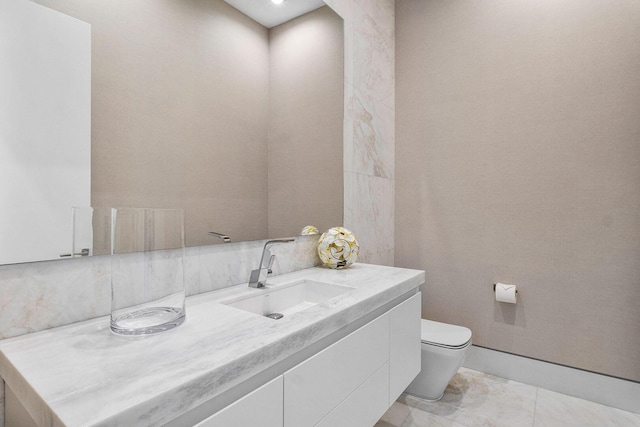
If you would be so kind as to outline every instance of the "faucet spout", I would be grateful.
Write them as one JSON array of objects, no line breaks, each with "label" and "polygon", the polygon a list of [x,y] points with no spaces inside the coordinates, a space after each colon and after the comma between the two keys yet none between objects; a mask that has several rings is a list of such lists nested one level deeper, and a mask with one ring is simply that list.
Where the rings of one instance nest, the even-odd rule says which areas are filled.
[{"label": "faucet spout", "polygon": [[283,243],[288,243],[296,240],[293,238],[282,238],[280,239],[275,239],[269,240],[265,243],[262,254],[259,267],[256,269],[251,271],[248,285],[249,287],[260,288],[265,286],[267,276],[272,273],[271,269],[276,255],[271,254],[269,247],[274,244]]},{"label": "faucet spout", "polygon": [[228,243],[231,241],[230,237],[224,234],[216,232],[208,232],[208,235],[220,238],[224,243]]}]

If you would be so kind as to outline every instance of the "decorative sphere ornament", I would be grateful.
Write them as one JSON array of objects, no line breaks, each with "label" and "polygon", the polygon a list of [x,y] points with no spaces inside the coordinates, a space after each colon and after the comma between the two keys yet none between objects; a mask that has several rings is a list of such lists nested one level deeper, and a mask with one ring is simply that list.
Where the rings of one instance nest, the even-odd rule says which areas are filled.
[{"label": "decorative sphere ornament", "polygon": [[301,235],[317,235],[320,233],[319,232],[318,228],[312,225],[308,225],[303,228],[301,232]]},{"label": "decorative sphere ornament", "polygon": [[348,267],[356,261],[359,251],[359,244],[355,235],[348,229],[341,227],[334,227],[323,233],[319,241],[318,252],[321,261],[330,268],[339,269]]}]

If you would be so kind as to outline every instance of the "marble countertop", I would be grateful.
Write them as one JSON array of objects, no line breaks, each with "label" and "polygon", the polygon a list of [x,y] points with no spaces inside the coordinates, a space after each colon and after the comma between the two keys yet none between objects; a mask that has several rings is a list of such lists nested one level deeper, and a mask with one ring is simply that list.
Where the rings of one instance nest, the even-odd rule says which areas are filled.
[{"label": "marble countertop", "polygon": [[352,291],[277,321],[230,307],[217,302],[247,291],[246,284],[187,298],[187,320],[175,329],[146,337],[122,337],[109,332],[109,318],[105,317],[0,341],[0,374],[39,425],[66,426],[131,425],[142,426],[161,425],[228,390],[232,387],[289,357],[419,286],[425,281],[423,271],[354,263],[349,269],[333,270],[317,267],[270,278],[268,284],[276,285],[303,279],[309,279],[353,287]]}]

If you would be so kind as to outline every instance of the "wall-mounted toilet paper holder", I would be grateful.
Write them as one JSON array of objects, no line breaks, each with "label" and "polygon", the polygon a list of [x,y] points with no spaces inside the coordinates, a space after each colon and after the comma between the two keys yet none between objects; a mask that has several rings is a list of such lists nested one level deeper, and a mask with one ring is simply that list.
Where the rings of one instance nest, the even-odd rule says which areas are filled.
[{"label": "wall-mounted toilet paper holder", "polygon": [[[493,286],[493,290],[494,294],[496,290],[496,285],[498,284],[494,283]],[[515,292],[517,295],[518,291],[517,288]]]},{"label": "wall-mounted toilet paper holder", "polygon": [[518,299],[518,292],[517,288],[515,284],[507,284],[497,282],[499,283],[494,283],[494,293],[496,302],[512,304],[516,304]]}]

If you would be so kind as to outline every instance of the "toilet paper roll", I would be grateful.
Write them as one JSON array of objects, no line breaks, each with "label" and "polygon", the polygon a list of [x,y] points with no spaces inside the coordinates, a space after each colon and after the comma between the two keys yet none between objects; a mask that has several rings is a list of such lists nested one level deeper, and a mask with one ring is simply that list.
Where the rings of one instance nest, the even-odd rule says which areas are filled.
[{"label": "toilet paper roll", "polygon": [[517,292],[516,285],[510,284],[496,283],[495,290],[495,297],[497,302],[511,303],[513,304],[517,303]]}]

